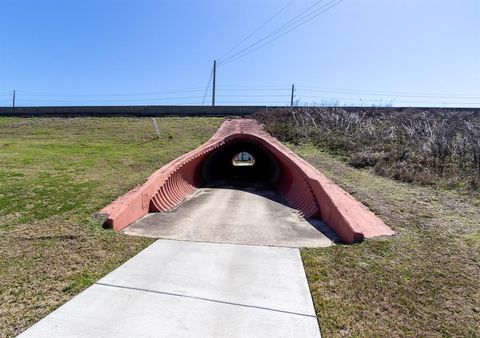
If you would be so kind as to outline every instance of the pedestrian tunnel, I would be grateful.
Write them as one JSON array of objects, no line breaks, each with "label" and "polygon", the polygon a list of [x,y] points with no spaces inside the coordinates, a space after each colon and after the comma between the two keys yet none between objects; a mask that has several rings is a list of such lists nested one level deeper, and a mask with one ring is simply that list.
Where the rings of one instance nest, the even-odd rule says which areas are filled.
[{"label": "pedestrian tunnel", "polygon": [[172,209],[197,188],[208,186],[229,185],[265,185],[275,189],[295,208],[306,217],[318,216],[319,208],[314,195],[300,169],[293,164],[288,162],[288,156],[281,156],[281,153],[275,154],[262,139],[254,135],[240,134],[232,134],[215,147],[205,152],[201,152],[180,166],[168,177],[166,183],[152,197],[149,207],[149,212],[163,212]]},{"label": "pedestrian tunnel", "polygon": [[278,180],[280,173],[278,161],[266,148],[257,142],[250,140],[243,140],[240,138],[225,144],[214,151],[206,158],[201,167],[203,180],[206,185],[241,183],[248,184],[262,183],[267,184],[275,184]]},{"label": "pedestrian tunnel", "polygon": [[254,120],[226,120],[212,138],[200,147],[176,159],[154,173],[143,185],[136,188],[100,211],[107,216],[107,225],[118,231],[151,212],[166,212],[174,208],[198,188],[219,184],[269,184],[293,207],[297,209],[306,218],[315,217],[321,219],[345,242],[352,243],[367,237],[393,234],[392,230],[363,205],[326,177],[307,162],[291,151],[270,135]]}]

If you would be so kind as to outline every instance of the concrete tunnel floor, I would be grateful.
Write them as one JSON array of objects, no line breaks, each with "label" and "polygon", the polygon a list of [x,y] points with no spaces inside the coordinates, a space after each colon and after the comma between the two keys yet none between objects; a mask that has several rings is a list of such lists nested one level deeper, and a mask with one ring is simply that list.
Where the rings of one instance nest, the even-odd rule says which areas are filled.
[{"label": "concrete tunnel floor", "polygon": [[223,185],[219,187],[202,188],[198,190],[172,211],[160,213],[151,213],[124,229],[123,233],[130,235],[177,240],[235,244],[290,247],[327,247],[340,240],[335,233],[320,220],[312,219],[307,220],[300,215],[298,211],[288,206],[281,196],[275,190],[253,186],[241,188]]}]

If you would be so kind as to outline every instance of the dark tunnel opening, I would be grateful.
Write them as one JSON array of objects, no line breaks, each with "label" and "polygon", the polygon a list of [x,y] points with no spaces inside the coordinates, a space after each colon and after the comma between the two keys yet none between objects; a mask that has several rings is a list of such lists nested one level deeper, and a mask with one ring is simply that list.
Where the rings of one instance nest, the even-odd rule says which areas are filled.
[{"label": "dark tunnel opening", "polygon": [[203,179],[206,185],[232,184],[237,185],[249,185],[254,184],[273,185],[279,180],[280,172],[279,165],[276,159],[272,153],[262,145],[253,141],[240,139],[228,142],[208,156],[204,162],[202,168],[202,173]]},{"label": "dark tunnel opening", "polygon": [[[333,228],[346,242],[351,243],[371,237],[382,235],[390,235],[395,234],[387,225],[365,206],[330,180],[304,159],[297,155],[267,133],[260,124],[253,120],[234,119],[224,122],[216,134],[206,143],[168,163],[150,176],[144,184],[133,189],[101,210],[102,214],[108,215],[107,223],[118,232],[149,213],[174,211],[179,205],[218,188],[226,190],[231,189],[251,191],[258,194],[266,192],[271,196],[275,193],[300,215],[307,219],[314,218],[320,219]],[[217,208],[237,210],[235,206],[236,200],[229,199],[216,201]],[[236,181],[252,185],[248,187],[235,185]],[[267,188],[251,183],[268,183]],[[236,194],[228,192],[232,196]],[[248,211],[244,214],[248,217]]]},{"label": "dark tunnel opening", "polygon": [[241,190],[268,198],[297,210],[306,218],[319,215],[319,208],[315,197],[304,173],[287,156],[272,149],[265,143],[252,137],[235,135],[235,138],[226,141],[203,156],[198,156],[187,162],[180,169],[169,176],[165,183],[152,198],[149,211],[154,212],[170,210],[197,188],[215,188]]}]

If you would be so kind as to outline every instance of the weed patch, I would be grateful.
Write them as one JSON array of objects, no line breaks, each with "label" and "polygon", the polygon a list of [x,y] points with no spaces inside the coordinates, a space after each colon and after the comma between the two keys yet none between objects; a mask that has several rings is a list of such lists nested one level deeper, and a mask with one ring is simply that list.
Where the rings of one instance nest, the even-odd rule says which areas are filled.
[{"label": "weed patch", "polygon": [[480,275],[480,259],[479,230],[480,209],[478,197],[454,191],[400,182],[379,176],[371,169],[355,169],[325,152],[321,152],[311,145],[293,146],[296,151],[371,209],[399,234],[393,237],[367,240],[355,245],[343,245],[322,249],[302,249],[302,257],[323,335],[327,337],[479,337],[480,307],[480,292],[478,286]]}]

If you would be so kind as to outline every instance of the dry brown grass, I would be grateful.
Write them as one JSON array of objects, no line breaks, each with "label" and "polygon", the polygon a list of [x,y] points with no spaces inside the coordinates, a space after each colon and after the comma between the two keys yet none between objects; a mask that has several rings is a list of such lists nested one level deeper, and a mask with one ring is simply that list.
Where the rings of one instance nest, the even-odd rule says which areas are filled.
[{"label": "dry brown grass", "polygon": [[308,142],[340,156],[356,168],[373,167],[377,174],[406,182],[446,187],[461,190],[480,190],[480,111],[412,108],[408,109],[361,108],[353,109],[338,107],[296,107],[292,109],[280,109],[269,111],[260,111],[255,116],[266,125],[267,130],[282,141],[296,143]]},{"label": "dry brown grass", "polygon": [[476,196],[404,183],[377,176],[373,171],[356,169],[311,146],[296,147],[299,153],[374,211],[399,234],[394,237],[367,241],[351,246],[337,246],[325,249],[304,249],[302,255],[323,335],[329,337],[480,337],[480,223],[480,200]]}]

